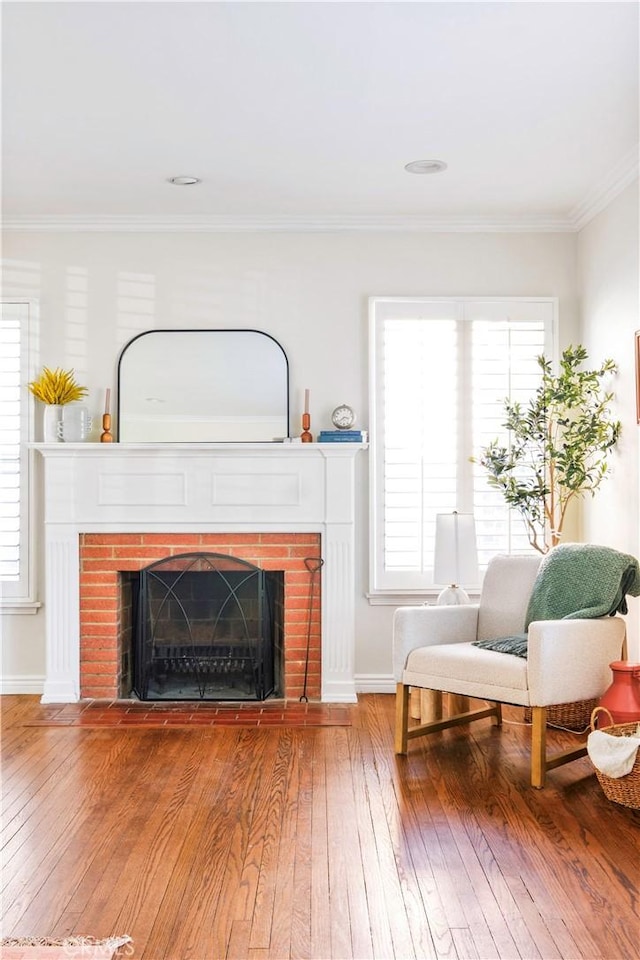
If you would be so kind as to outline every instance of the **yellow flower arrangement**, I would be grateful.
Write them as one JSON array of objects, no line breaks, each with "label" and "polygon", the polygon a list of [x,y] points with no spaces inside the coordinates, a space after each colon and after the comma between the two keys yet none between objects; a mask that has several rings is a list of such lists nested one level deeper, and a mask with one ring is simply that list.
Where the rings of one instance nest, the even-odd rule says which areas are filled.
[{"label": "yellow flower arrangement", "polygon": [[64,405],[81,399],[88,394],[88,389],[76,383],[73,369],[65,371],[60,368],[54,370],[44,367],[41,375],[27,385],[30,391],[38,400],[48,405]]}]

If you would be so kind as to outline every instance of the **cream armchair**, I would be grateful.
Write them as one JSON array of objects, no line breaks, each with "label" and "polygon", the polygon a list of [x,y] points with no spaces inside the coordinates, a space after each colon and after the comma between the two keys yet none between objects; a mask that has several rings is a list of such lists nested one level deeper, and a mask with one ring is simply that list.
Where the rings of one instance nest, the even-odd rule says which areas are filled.
[{"label": "cream armchair", "polygon": [[[531,785],[538,788],[544,787],[546,771],[586,754],[586,744],[548,757],[546,750],[546,710],[547,706],[599,697],[611,683],[609,663],[621,657],[625,641],[625,621],[618,616],[593,619],[539,620],[528,625],[528,658],[476,647],[471,641],[523,634],[528,604],[541,560],[537,557],[498,556],[492,559],[486,572],[479,605],[402,607],[395,611],[393,625],[394,676],[397,682],[395,753],[406,755],[410,739],[485,717],[492,717],[497,726],[502,723],[501,703],[531,707],[532,722]],[[437,691],[434,719],[410,725],[410,689]],[[438,702],[442,692],[489,701],[485,705],[441,719]]]}]

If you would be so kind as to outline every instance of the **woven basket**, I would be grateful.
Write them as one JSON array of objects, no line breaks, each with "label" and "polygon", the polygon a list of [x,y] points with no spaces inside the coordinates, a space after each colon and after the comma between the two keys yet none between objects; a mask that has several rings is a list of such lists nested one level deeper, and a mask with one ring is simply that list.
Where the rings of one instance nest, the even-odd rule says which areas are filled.
[{"label": "woven basket", "polygon": [[[573,702],[548,706],[546,710],[546,725],[555,726],[575,731],[585,731],[589,726],[591,715],[598,703],[597,697]],[[524,713],[524,722],[531,723],[531,709],[526,707]]]},{"label": "woven basket", "polygon": [[[624,776],[617,778],[612,778],[602,773],[594,766],[595,773],[607,799],[635,810],[640,810],[640,749],[639,749],[633,766],[630,772]],[[608,717],[611,724],[605,727],[598,727],[599,730],[614,736],[626,736],[635,734],[638,725],[637,721],[620,724],[614,724],[610,712],[604,707],[596,707],[593,711],[591,717],[591,730],[596,729],[595,724],[596,717],[599,711],[603,711]]]}]

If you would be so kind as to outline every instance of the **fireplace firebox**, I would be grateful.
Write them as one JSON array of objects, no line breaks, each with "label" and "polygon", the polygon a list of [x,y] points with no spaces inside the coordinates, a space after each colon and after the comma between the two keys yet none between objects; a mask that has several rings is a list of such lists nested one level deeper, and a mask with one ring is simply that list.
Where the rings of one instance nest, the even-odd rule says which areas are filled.
[{"label": "fireplace firebox", "polygon": [[131,577],[133,626],[133,685],[135,694],[143,700],[263,700],[271,696],[282,696],[284,577],[282,572],[263,569],[239,558],[221,554],[200,552],[169,556],[142,569]]}]

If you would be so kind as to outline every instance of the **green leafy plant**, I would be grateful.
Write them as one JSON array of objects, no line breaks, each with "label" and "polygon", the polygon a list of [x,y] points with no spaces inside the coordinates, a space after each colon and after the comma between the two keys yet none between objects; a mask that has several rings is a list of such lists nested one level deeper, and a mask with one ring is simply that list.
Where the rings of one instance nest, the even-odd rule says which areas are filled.
[{"label": "green leafy plant", "polygon": [[76,383],[73,369],[65,371],[60,368],[54,370],[44,367],[42,373],[33,381],[28,384],[28,388],[37,399],[48,405],[59,404],[64,405],[81,399],[86,396],[88,392],[87,388]]},{"label": "green leafy plant", "polygon": [[543,375],[534,396],[526,406],[505,400],[506,419],[503,425],[509,433],[507,445],[495,440],[483,448],[476,461],[487,470],[489,485],[501,491],[507,504],[523,516],[530,544],[543,555],[560,541],[567,508],[574,498],[595,493],[609,470],[608,458],[620,435],[621,423],[611,418],[610,409],[613,393],[605,389],[605,381],[618,370],[613,360],[606,359],[597,370],[580,369],[588,357],[586,349],[579,345],[563,351],[558,375],[553,375],[550,361],[541,356],[536,359]]}]

